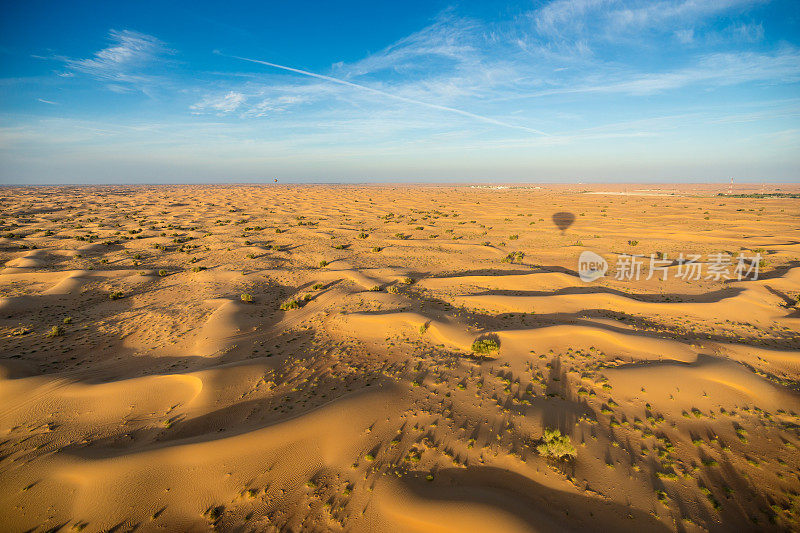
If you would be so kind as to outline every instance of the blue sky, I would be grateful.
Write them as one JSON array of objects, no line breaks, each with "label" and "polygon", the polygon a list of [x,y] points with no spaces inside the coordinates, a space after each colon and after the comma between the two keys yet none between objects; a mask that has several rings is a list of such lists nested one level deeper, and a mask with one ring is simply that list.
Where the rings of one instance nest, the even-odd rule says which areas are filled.
[{"label": "blue sky", "polygon": [[622,181],[800,181],[800,3],[795,0],[566,0],[515,2],[433,2],[420,2],[168,2],[3,2],[0,8],[0,183],[247,182],[279,178],[283,181],[495,181],[499,182]]}]

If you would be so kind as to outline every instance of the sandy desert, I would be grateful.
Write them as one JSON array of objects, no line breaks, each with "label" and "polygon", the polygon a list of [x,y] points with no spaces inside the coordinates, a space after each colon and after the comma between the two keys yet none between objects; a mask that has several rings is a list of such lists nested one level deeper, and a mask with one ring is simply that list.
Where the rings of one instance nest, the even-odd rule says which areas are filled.
[{"label": "sandy desert", "polygon": [[[800,529],[800,199],[789,197],[726,197],[727,185],[519,186],[265,185],[3,187],[0,196],[0,531],[591,531],[787,531]],[[589,284],[578,279],[578,257],[585,249],[598,253],[612,265],[620,253],[675,259],[682,253],[762,256],[758,279],[684,279],[673,275],[681,264],[670,260],[667,278],[615,279],[612,272]],[[551,218],[560,211],[574,214],[574,222],[562,232]],[[782,193],[800,193],[798,185],[782,185]]]}]

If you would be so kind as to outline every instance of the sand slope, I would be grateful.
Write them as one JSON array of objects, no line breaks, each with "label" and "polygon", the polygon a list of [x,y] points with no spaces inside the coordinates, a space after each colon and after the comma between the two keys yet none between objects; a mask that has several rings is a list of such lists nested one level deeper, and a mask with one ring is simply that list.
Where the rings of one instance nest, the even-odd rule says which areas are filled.
[{"label": "sand slope", "polygon": [[[794,199],[722,198],[710,186],[672,187],[666,196],[585,194],[585,186],[499,189],[456,186],[266,186],[6,188],[0,206],[0,531],[741,531],[800,530],[800,308],[800,208]],[[765,258],[760,280],[617,280],[611,275],[587,285],[576,276],[577,257],[590,249],[613,261],[616,254],[759,253]],[[558,461],[539,450],[545,430],[558,429],[572,441],[576,457]],[[577,222],[563,234],[549,221],[553,212],[573,211]],[[473,354],[474,340],[493,340],[499,349]]]}]

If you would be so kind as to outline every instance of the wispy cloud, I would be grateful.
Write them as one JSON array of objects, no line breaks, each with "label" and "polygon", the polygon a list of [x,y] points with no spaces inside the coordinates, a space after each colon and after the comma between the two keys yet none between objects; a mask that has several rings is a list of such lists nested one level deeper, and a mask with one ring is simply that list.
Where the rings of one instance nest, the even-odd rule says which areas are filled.
[{"label": "wispy cloud", "polygon": [[39,102],[51,105],[58,105],[58,103],[56,102],[40,98],[37,98],[37,102],[38,100]]},{"label": "wispy cloud", "polygon": [[174,53],[164,43],[155,37],[130,30],[110,30],[109,35],[110,45],[96,52],[91,58],[81,59],[66,59],[65,63],[68,71],[86,74],[103,81],[108,82],[110,88],[120,90],[128,90],[132,85],[141,90],[150,82],[154,81],[154,77],[147,72],[154,62],[165,56]]},{"label": "wispy cloud", "polygon": [[544,5],[530,14],[538,34],[544,37],[564,39],[611,39],[622,38],[629,39],[633,35],[660,30],[668,33],[673,31],[676,23],[691,24],[698,23],[707,17],[731,10],[764,3],[769,0],[632,0],[555,0]]},{"label": "wispy cloud", "polygon": [[406,75],[429,73],[431,69],[443,67],[450,68],[474,61],[477,56],[475,33],[484,29],[479,22],[454,16],[452,11],[448,10],[440,14],[433,23],[358,61],[350,64],[340,63],[333,65],[334,71],[349,79],[355,77],[384,72],[399,73]]},{"label": "wispy cloud", "polygon": [[194,111],[215,110],[222,113],[230,113],[238,109],[246,99],[245,95],[239,92],[230,91],[225,94],[214,96],[208,96],[201,101],[191,106]]},{"label": "wispy cloud", "polygon": [[647,95],[699,84],[706,86],[727,86],[753,82],[759,82],[771,84],[780,83],[792,83],[800,81],[800,51],[791,47],[773,54],[762,54],[750,52],[709,54],[701,57],[695,65],[677,70],[659,73],[649,73],[631,76],[627,79],[611,83],[564,89],[560,91],[553,91],[549,94],[561,92],[584,92],[625,93],[635,95]]},{"label": "wispy cloud", "polygon": [[402,102],[456,114],[483,122],[503,127],[516,129],[539,135],[548,135],[542,131],[526,126],[513,124],[460,109],[414,99],[364,85],[355,83],[341,79],[287,66],[260,60],[235,56],[231,56],[237,59],[287,71],[336,84],[345,86],[375,95]]}]

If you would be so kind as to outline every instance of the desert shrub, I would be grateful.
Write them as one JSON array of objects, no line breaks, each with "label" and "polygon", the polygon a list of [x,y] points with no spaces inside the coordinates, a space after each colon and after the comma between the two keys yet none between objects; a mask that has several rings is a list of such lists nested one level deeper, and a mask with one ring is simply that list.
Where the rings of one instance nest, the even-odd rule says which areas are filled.
[{"label": "desert shrub", "polygon": [[371,249],[372,252],[377,253],[381,251],[383,249],[380,247],[376,246]]},{"label": "desert shrub", "polygon": [[323,288],[325,284],[321,283],[315,283],[312,287],[313,290],[319,290]]},{"label": "desert shrub", "polygon": [[319,262],[320,269],[326,267],[329,263],[329,262],[325,260],[323,260]]},{"label": "desert shrub", "polygon": [[496,339],[492,338],[481,338],[474,341],[471,348],[474,353],[481,355],[487,355],[499,350],[499,343]]},{"label": "desert shrub", "polygon": [[241,301],[244,302],[249,303],[253,302],[254,299],[252,295],[248,293],[242,293],[240,296]]},{"label": "desert shrub", "polygon": [[419,331],[421,335],[425,334],[429,326],[429,322],[428,324],[427,322],[420,325]]},{"label": "desert shrub", "polygon": [[280,309],[285,311],[287,310],[296,309],[300,307],[300,302],[296,299],[292,299],[285,301],[280,305]]},{"label": "desert shrub", "polygon": [[121,291],[114,291],[109,294],[109,298],[112,300],[115,300],[123,298],[125,296],[123,292]]},{"label": "desert shrub", "polygon": [[517,240],[519,239],[519,235],[518,234],[514,234],[509,236],[509,240]]},{"label": "desert shrub", "polygon": [[[413,284],[415,280],[413,278],[409,277],[405,277],[402,282],[408,285]],[[798,303],[800,303],[800,295],[798,298]]]},{"label": "desert shrub", "polygon": [[256,257],[254,253],[249,253],[245,256],[249,259],[254,259]]},{"label": "desert shrub", "polygon": [[373,285],[369,290],[369,291],[376,292],[380,292],[381,290],[381,286],[379,285]]},{"label": "desert shrub", "polygon": [[388,293],[397,294],[400,292],[397,286],[396,285],[392,285],[387,288]]},{"label": "desert shrub", "polygon": [[365,239],[369,237],[369,235],[368,233],[361,231],[363,232],[359,233],[358,237],[362,239]]},{"label": "desert shrub", "polygon": [[64,328],[59,325],[55,325],[46,333],[46,337],[50,338],[54,337],[61,336],[64,334]]},{"label": "desert shrub", "polygon": [[639,243],[639,241],[637,240],[629,240],[628,243],[631,246],[637,246]]},{"label": "desert shrub", "polygon": [[511,252],[506,255],[502,260],[502,262],[510,263],[521,262],[525,256],[524,252],[518,251],[514,251],[516,252]]},{"label": "desert shrub", "polygon": [[63,324],[67,325],[72,323],[72,318],[70,317],[65,317],[63,320]]},{"label": "desert shrub", "polygon": [[202,271],[206,269],[206,267],[202,266],[196,266],[192,268],[193,273],[194,272],[198,272]]},{"label": "desert shrub", "polygon": [[536,447],[540,455],[560,459],[568,459],[576,457],[576,450],[572,444],[569,436],[561,434],[560,430],[556,429],[545,429],[543,438],[541,443]]},{"label": "desert shrub", "polygon": [[162,269],[158,271],[158,275],[161,277],[163,277],[167,276],[168,272],[166,270]]}]

